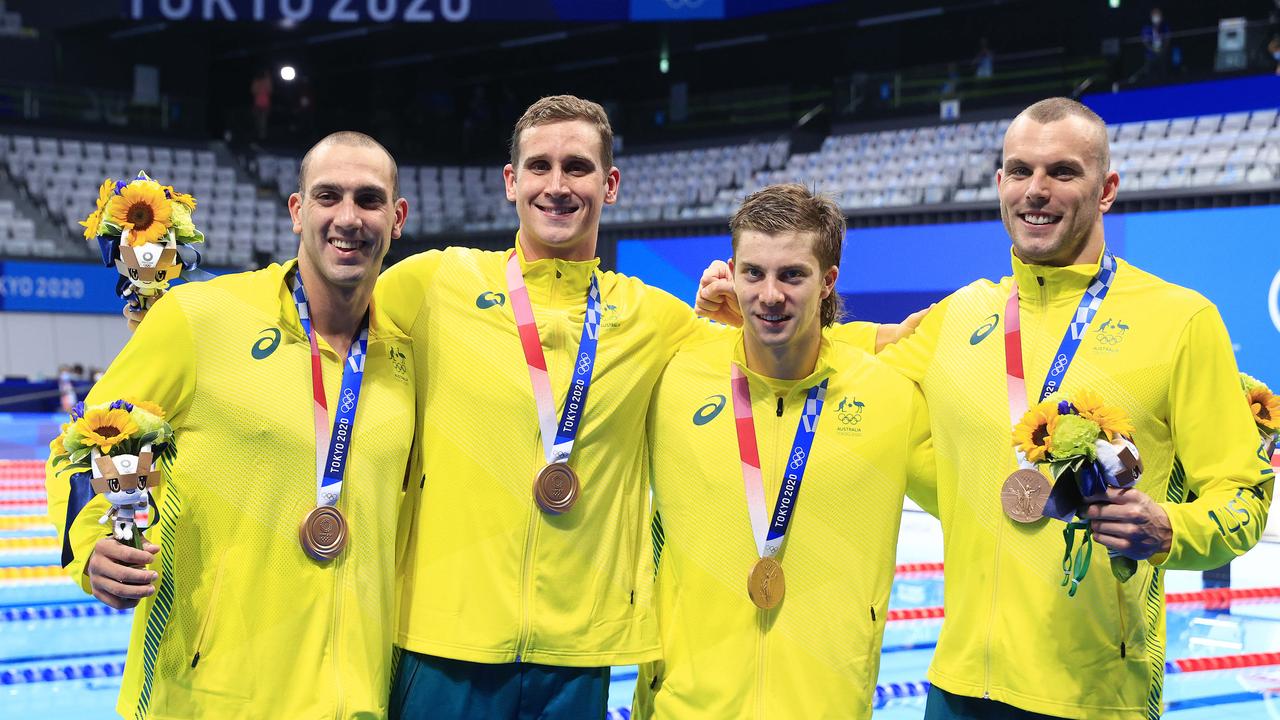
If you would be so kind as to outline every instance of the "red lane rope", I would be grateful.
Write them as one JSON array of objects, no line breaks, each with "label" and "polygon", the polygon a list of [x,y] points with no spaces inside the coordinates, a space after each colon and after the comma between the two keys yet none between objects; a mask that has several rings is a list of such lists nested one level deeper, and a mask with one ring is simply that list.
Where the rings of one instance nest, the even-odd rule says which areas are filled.
[{"label": "red lane rope", "polygon": [[908,563],[896,565],[895,575],[914,574],[934,574],[943,572],[943,562],[924,562],[922,563]]},{"label": "red lane rope", "polygon": [[887,620],[891,622],[896,621],[939,619],[944,617],[944,612],[941,606],[935,607],[910,608],[902,609],[892,609],[887,612]]},{"label": "red lane rope", "polygon": [[6,477],[10,473],[21,472],[43,474],[45,461],[41,460],[8,460],[0,459],[0,477]]},{"label": "red lane rope", "polygon": [[[1260,588],[1218,588],[1187,592],[1170,593],[1166,595],[1166,605],[1202,605],[1208,609],[1219,609],[1227,607],[1233,603],[1252,601],[1274,601],[1280,598],[1280,587],[1262,587]],[[931,607],[892,609],[887,614],[887,621],[900,621],[938,619],[944,617],[943,607]]]},{"label": "red lane rope", "polygon": [[1170,663],[1180,672],[1195,672],[1238,669],[1243,668],[1276,665],[1280,665],[1280,652],[1257,653],[1189,658],[1174,660]]},{"label": "red lane rope", "polygon": [[1264,600],[1280,598],[1280,587],[1262,587],[1260,588],[1216,588],[1190,592],[1172,593],[1166,594],[1166,603],[1171,605],[1178,604],[1202,604],[1208,608],[1224,607],[1235,601]]}]

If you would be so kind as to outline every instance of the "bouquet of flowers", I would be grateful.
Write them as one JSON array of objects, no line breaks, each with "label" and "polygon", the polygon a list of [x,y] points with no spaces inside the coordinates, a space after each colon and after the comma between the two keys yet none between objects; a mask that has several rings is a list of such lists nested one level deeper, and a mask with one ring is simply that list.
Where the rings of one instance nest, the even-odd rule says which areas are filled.
[{"label": "bouquet of flowers", "polygon": [[1271,391],[1268,386],[1256,379],[1242,372],[1240,373],[1242,386],[1253,415],[1256,424],[1264,442],[1262,452],[1270,461],[1273,466],[1280,466],[1280,457],[1277,453],[1277,442],[1280,438],[1280,397]]},{"label": "bouquet of flowers", "polygon": [[[140,549],[143,543],[142,530],[150,524],[150,490],[159,484],[161,476],[156,467],[157,459],[168,463],[176,454],[172,428],[165,420],[164,410],[153,403],[137,400],[118,400],[111,403],[85,408],[81,402],[71,411],[71,420],[62,426],[62,432],[51,444],[54,466],[69,463],[66,469],[77,471],[71,477],[72,490],[68,504],[68,528],[93,494],[103,493],[113,508],[100,519],[100,523],[112,522],[112,535],[119,541]],[[64,565],[70,560],[64,545]]]},{"label": "bouquet of flowers", "polygon": [[[1074,596],[1088,569],[1092,552],[1092,531],[1083,516],[1088,504],[1105,500],[1107,488],[1128,488],[1134,486],[1143,471],[1138,450],[1131,440],[1135,429],[1126,413],[1118,407],[1106,405],[1096,393],[1083,390],[1069,396],[1057,392],[1028,411],[1014,429],[1013,444],[1023,452],[1029,462],[1047,467],[1054,483],[1042,515],[1068,523],[1064,531],[1063,585],[1067,587],[1069,596]],[[1123,583],[1136,572],[1136,561],[1110,550],[1109,555],[1113,575]],[[1072,550],[1078,532],[1083,532],[1083,540],[1073,559]]]},{"label": "bouquet of flowers", "polygon": [[204,234],[195,227],[191,216],[196,206],[195,198],[158,183],[140,171],[134,179],[126,183],[107,178],[100,187],[96,209],[82,223],[86,240],[97,240],[104,265],[116,268],[120,275],[115,292],[126,301],[125,314],[131,330],[136,328],[146,312],[185,268],[189,279],[204,279],[208,274],[197,270],[201,255],[191,246],[204,241]]}]

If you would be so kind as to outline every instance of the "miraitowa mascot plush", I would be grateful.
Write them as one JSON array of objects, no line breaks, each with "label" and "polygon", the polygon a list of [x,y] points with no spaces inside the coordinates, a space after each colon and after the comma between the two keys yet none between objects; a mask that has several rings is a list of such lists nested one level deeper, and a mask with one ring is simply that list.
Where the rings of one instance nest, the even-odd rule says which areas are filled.
[{"label": "miraitowa mascot plush", "polygon": [[161,476],[155,467],[150,444],[143,446],[137,456],[125,454],[112,456],[102,455],[95,447],[91,459],[92,477],[91,484],[95,493],[102,494],[112,507],[98,522],[103,523],[112,522],[112,536],[122,543],[141,549],[143,543],[142,530],[148,527],[150,515],[150,489],[158,483]]},{"label": "miraitowa mascot plush", "polygon": [[104,266],[115,268],[119,275],[115,293],[126,302],[124,312],[131,330],[135,329],[150,308],[181,275],[188,281],[210,279],[211,275],[199,269],[200,254],[193,245],[204,242],[204,234],[193,224],[192,215],[196,206],[195,198],[158,183],[140,170],[136,177],[127,182],[106,179],[100,189],[97,208],[82,224],[86,227],[86,238],[96,238]]},{"label": "miraitowa mascot plush", "polygon": [[179,246],[171,229],[159,242],[148,242],[135,247],[129,244],[129,228],[122,231],[114,263],[122,281],[117,289],[119,296],[127,302],[127,316],[133,329],[151,307],[168,289],[170,282],[179,278],[184,267],[179,255]]}]

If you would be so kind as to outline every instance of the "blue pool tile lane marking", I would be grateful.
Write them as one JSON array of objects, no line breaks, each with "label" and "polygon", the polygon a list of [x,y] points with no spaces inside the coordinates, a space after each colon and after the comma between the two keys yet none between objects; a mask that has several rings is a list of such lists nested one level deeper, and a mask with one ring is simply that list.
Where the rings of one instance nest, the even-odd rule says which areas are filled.
[{"label": "blue pool tile lane marking", "polygon": [[84,603],[64,603],[33,606],[11,607],[0,610],[0,622],[7,622],[75,618],[88,618],[100,616],[121,615],[131,614],[132,609],[118,610],[92,601]]},{"label": "blue pool tile lane marking", "polygon": [[79,651],[71,653],[25,657],[8,658],[0,662],[0,671],[7,670],[20,670],[22,665],[47,665],[54,663],[74,662],[80,664],[96,660],[103,661],[108,658],[119,658],[123,653],[118,649],[112,649],[92,652]]},{"label": "blue pool tile lane marking", "polygon": [[1261,694],[1256,692],[1240,691],[1242,692],[1231,693],[1205,697],[1187,699],[1171,701],[1166,704],[1165,713],[1187,710],[1198,708],[1213,707],[1230,704],[1247,703],[1257,702]]},{"label": "blue pool tile lane marking", "polygon": [[11,670],[0,671],[0,685],[9,685],[111,677],[118,677],[123,673],[124,660],[103,662],[76,664],[48,665]]},{"label": "blue pool tile lane marking", "polygon": [[877,709],[882,708],[890,701],[905,698],[926,696],[931,686],[928,681],[916,681],[918,682],[894,683],[882,684],[876,686],[873,703],[873,708]]}]

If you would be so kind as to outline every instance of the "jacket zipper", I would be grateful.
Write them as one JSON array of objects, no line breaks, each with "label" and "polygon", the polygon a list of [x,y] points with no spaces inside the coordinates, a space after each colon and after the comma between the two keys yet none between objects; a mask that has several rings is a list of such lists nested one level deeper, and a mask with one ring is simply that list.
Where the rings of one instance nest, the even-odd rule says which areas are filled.
[{"label": "jacket zipper", "polygon": [[[988,630],[984,650],[984,675],[983,698],[990,699],[991,673],[991,640],[995,624],[996,606],[998,593],[1003,535],[1006,523],[1002,520],[998,525],[994,557],[995,561],[992,582],[992,589],[990,610],[987,625]],[[1037,285],[1039,305],[1043,306],[1045,302],[1044,278],[1037,275]],[[1023,342],[1024,358],[1026,343]],[[1024,331],[1023,338],[1028,335]],[[1027,365],[1024,360],[1024,370]]]},{"label": "jacket zipper", "polygon": [[767,632],[763,629],[767,619],[768,610],[757,609],[758,639],[757,671],[756,686],[756,709],[755,716],[757,720],[765,720],[766,715],[765,696],[765,681],[766,677],[765,668],[767,655],[766,654]]},{"label": "jacket zipper", "polygon": [[200,626],[190,667],[195,670],[200,660],[206,635],[220,597],[220,587],[225,568],[225,549],[219,560],[215,580],[210,595],[210,602]]},{"label": "jacket zipper", "polygon": [[[768,635],[765,629],[768,617],[769,610],[758,609],[758,645],[756,691],[756,708],[755,717],[759,720],[766,720],[766,694],[765,690],[767,654],[766,650]],[[776,415],[770,439],[770,447],[772,452],[767,456],[772,459],[777,457],[777,451],[784,435],[780,434],[785,430],[785,424],[782,420],[784,413],[784,396],[778,396],[776,404]],[[769,495],[766,491],[766,513],[772,509],[768,506]],[[775,471],[774,463],[770,462],[770,471]],[[781,476],[776,471],[773,477]]]},{"label": "jacket zipper", "polygon": [[335,570],[335,592],[333,620],[330,630],[331,639],[333,647],[334,683],[337,710],[334,718],[340,718],[344,717],[345,698],[342,683],[342,670],[339,659],[343,657],[342,650],[340,644],[341,636],[339,630],[342,626],[343,594],[346,559],[345,555],[337,560],[338,564]]},{"label": "jacket zipper", "polygon": [[[331,627],[329,629],[332,647],[335,701],[335,719],[340,720],[345,714],[345,695],[342,683],[343,675],[340,660],[343,656],[340,630],[343,626],[342,620],[345,565],[352,552],[348,547],[345,552],[334,559],[334,603]],[[352,518],[349,495],[340,495],[338,502],[342,505],[340,509],[347,518]],[[344,369],[345,361],[335,353],[334,358],[338,362],[339,374]],[[335,393],[333,400],[336,401],[341,391]],[[341,387],[339,384],[332,387]]]},{"label": "jacket zipper", "polygon": [[1005,522],[999,522],[997,532],[995,554],[995,568],[992,580],[992,590],[990,611],[987,625],[988,631],[984,651],[984,681],[983,698],[988,700],[991,682],[991,641],[993,629],[995,625],[997,591],[1000,571],[1000,555]]},{"label": "jacket zipper", "polygon": [[[529,501],[530,513],[526,533],[522,563],[522,585],[520,601],[520,626],[517,639],[515,663],[520,663],[527,652],[527,647],[531,633],[532,615],[530,609],[533,591],[533,560],[541,512],[533,498],[531,492]],[[546,324],[546,334],[549,339],[548,344],[555,347],[560,339],[560,325],[554,312]],[[553,307],[562,273],[557,269],[551,284],[548,302],[549,307]],[[536,441],[535,454],[545,463],[545,440],[539,436]]]},{"label": "jacket zipper", "polygon": [[539,510],[531,497],[530,502],[531,506],[524,547],[524,551],[522,563],[522,587],[520,599],[520,625],[517,643],[515,662],[520,663],[527,650],[526,646],[531,632],[531,614],[529,608],[532,592],[532,572],[533,550],[536,539]]},{"label": "jacket zipper", "polygon": [[1119,647],[1120,658],[1125,660],[1127,653],[1126,643],[1127,639],[1126,606],[1123,589],[1119,582],[1115,583],[1120,630]]}]

